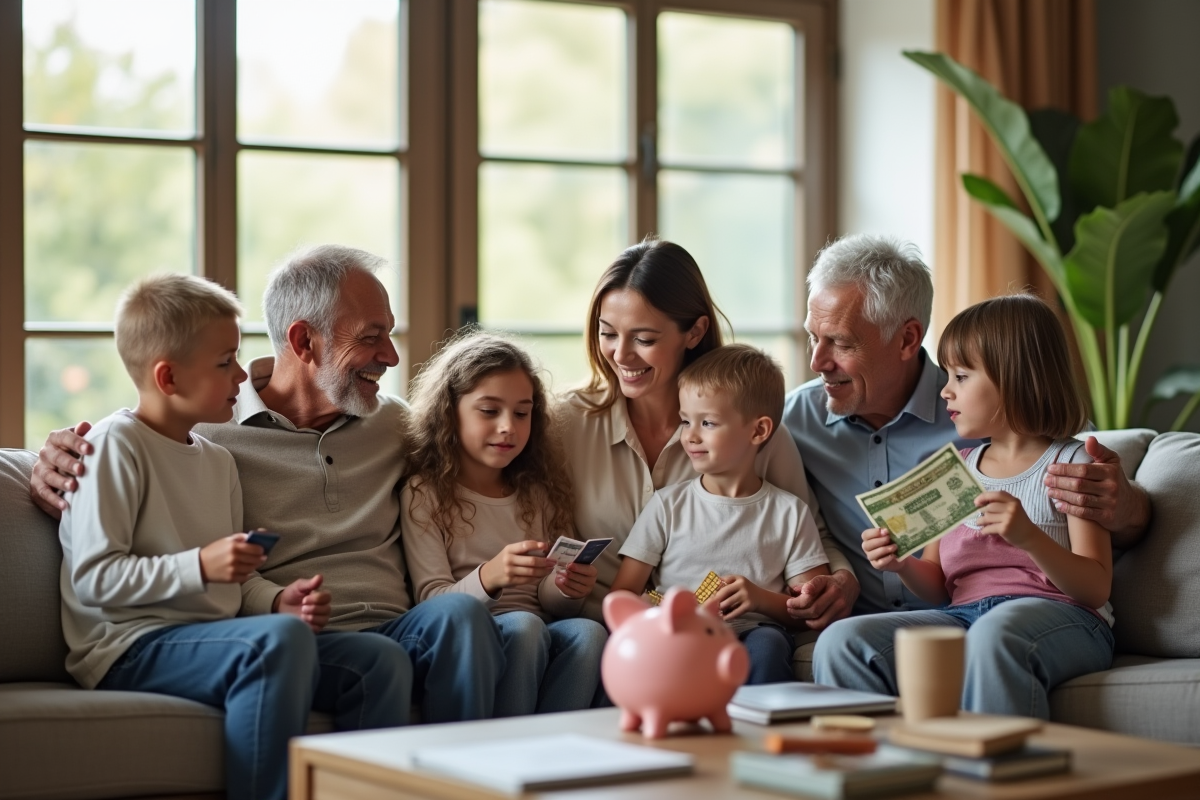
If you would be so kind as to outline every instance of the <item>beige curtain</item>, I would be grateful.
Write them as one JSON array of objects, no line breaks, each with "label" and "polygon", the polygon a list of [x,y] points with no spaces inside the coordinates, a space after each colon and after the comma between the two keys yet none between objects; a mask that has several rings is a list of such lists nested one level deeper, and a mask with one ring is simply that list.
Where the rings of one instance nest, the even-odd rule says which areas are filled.
[{"label": "beige curtain", "polygon": [[[980,74],[1010,99],[1031,110],[1051,106],[1069,110],[1087,122],[1096,116],[1096,69],[1094,0],[937,0],[937,48]],[[975,302],[1022,287],[1031,287],[1047,300],[1054,298],[1053,288],[1040,267],[1012,235],[966,195],[959,176],[965,171],[986,176],[1005,189],[1017,202],[1023,204],[1018,188],[999,154],[965,102],[939,84],[937,102],[935,217],[935,299],[933,329],[938,334],[953,315]]]}]

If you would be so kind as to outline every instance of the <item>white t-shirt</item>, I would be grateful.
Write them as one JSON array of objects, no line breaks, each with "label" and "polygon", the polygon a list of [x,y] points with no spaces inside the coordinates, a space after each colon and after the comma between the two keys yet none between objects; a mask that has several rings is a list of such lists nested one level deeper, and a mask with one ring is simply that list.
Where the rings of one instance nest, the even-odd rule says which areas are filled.
[{"label": "white t-shirt", "polygon": [[402,540],[415,598],[419,602],[446,593],[466,593],[480,599],[494,615],[515,611],[527,611],[547,620],[577,616],[583,605],[583,598],[575,599],[565,597],[555,584],[555,572],[551,571],[538,585],[521,585],[502,589],[497,597],[490,596],[484,588],[479,574],[481,565],[494,557],[507,545],[527,540],[547,541],[542,514],[538,513],[528,531],[521,525],[521,509],[515,493],[503,498],[487,497],[458,485],[459,496],[468,503],[469,525],[458,519],[451,536],[446,537],[430,519],[428,499],[424,498],[414,506],[413,479],[402,491],[403,531]]},{"label": "white t-shirt", "polygon": [[93,688],[128,647],[144,634],[170,625],[220,620],[237,616],[242,602],[239,584],[204,584],[198,550],[216,540],[242,530],[242,495],[236,465],[229,452],[192,432],[189,445],[159,434],[124,409],[100,421],[86,436],[95,453],[84,457],[85,474],[78,479],[78,489],[67,496],[69,507],[63,514],[59,532],[63,553],[60,581],[63,632],[70,651],[65,666],[84,688]]},{"label": "white t-shirt", "polygon": [[[602,602],[619,568],[618,550],[655,492],[671,485],[690,482],[697,474],[680,440],[681,427],[676,429],[651,468],[629,418],[626,398],[619,395],[609,409],[600,413],[589,413],[589,402],[597,401],[600,395],[577,392],[569,393],[556,407],[563,424],[563,439],[574,488],[576,524],[583,539],[612,537],[614,541],[595,562],[599,575],[593,592],[584,604],[583,616],[602,622]],[[827,536],[814,495],[809,491],[804,465],[794,440],[782,427],[760,449],[755,460],[755,474],[806,502],[821,535],[831,571],[853,570],[832,536]]]},{"label": "white t-shirt", "polygon": [[[711,570],[721,576],[740,574],[763,589],[783,593],[792,579],[829,561],[808,508],[803,501],[765,481],[753,496],[734,498],[711,494],[704,489],[700,478],[670,486],[657,491],[637,520],[619,554],[655,566],[651,581],[661,591],[677,585],[695,591]],[[729,623],[738,632],[773,619],[752,612]]]}]

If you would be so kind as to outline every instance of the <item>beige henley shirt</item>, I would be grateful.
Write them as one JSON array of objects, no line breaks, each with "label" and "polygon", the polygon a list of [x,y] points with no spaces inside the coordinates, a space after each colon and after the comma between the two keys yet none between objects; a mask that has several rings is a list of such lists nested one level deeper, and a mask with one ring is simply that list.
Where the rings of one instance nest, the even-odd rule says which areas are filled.
[{"label": "beige henley shirt", "polygon": [[356,630],[380,625],[406,612],[412,606],[401,544],[399,485],[405,467],[401,428],[407,406],[397,398],[381,395],[379,411],[368,417],[342,416],[324,431],[296,427],[291,421],[266,407],[259,395],[273,374],[274,358],[269,356],[253,360],[248,366],[250,379],[241,385],[233,419],[229,423],[197,425],[200,435],[226,448],[233,456],[241,479],[245,530],[263,527],[282,536],[258,574],[243,586],[243,613],[269,613],[277,593],[295,580],[322,573],[325,588],[332,593],[331,630]]}]

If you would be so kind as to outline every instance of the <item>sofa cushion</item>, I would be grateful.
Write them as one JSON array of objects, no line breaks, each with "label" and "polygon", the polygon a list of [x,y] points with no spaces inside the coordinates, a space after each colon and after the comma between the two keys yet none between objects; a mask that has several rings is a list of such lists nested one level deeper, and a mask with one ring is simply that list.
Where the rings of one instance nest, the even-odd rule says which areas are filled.
[{"label": "sofa cushion", "polygon": [[223,715],[214,708],[186,700],[156,694],[83,690],[75,684],[12,683],[0,685],[0,786],[0,798],[81,798],[216,792],[224,790]]},{"label": "sofa cushion", "polygon": [[1137,482],[1148,491],[1154,511],[1149,534],[1115,563],[1112,598],[1116,623],[1114,629],[1117,652],[1157,657],[1200,658],[1200,539],[1200,435],[1192,433],[1165,433],[1154,439],[1136,473]]},{"label": "sofa cushion", "polygon": [[1052,721],[1108,730],[1124,734],[1200,746],[1200,659],[1177,659],[1163,660],[1140,656],[1116,656],[1112,669],[1079,677],[1063,684],[1053,691],[1050,698]]},{"label": "sofa cushion", "polygon": [[37,454],[21,450],[0,449],[0,582],[5,600],[5,613],[0,615],[0,681],[71,681],[64,667],[67,650],[61,629],[59,579],[62,556],[57,531],[57,523],[38,509],[29,498],[29,477]]},{"label": "sofa cushion", "polygon": [[1140,429],[1126,429],[1086,432],[1079,434],[1076,438],[1084,442],[1090,436],[1095,436],[1100,444],[1116,452],[1121,460],[1121,464],[1127,478],[1133,479],[1150,445],[1158,433],[1152,429],[1142,428]]}]

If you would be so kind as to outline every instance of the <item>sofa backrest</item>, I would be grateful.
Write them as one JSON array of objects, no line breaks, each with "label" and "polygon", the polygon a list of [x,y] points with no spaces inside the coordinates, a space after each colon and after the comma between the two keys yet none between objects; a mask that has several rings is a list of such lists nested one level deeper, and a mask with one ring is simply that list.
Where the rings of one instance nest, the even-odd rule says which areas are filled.
[{"label": "sofa backrest", "polygon": [[1146,537],[1120,557],[1114,567],[1112,600],[1116,622],[1114,630],[1118,652],[1157,657],[1179,657],[1200,658],[1200,433],[1163,433],[1152,441],[1136,473],[1136,480],[1150,495],[1154,515]]},{"label": "sofa backrest", "polygon": [[1148,450],[1150,444],[1158,434],[1152,429],[1140,428],[1136,429],[1122,429],[1080,433],[1076,438],[1083,441],[1094,435],[1100,444],[1116,452],[1120,459],[1123,470],[1127,478],[1133,479]]},{"label": "sofa backrest", "polygon": [[29,498],[29,478],[37,454],[21,450],[0,449],[0,591],[4,598],[4,609],[0,616],[0,682],[31,681],[72,681],[65,669],[66,648],[61,627],[59,578],[62,555],[56,523],[37,508]]}]

